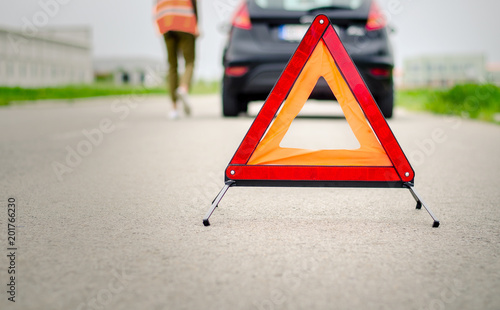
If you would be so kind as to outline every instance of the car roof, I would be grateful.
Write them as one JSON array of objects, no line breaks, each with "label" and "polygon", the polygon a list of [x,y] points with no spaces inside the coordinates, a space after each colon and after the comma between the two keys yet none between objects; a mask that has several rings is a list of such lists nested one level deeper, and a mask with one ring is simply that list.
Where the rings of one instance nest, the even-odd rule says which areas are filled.
[{"label": "car roof", "polygon": [[[247,0],[249,12],[251,18],[271,18],[275,17],[280,18],[289,18],[298,17],[306,15],[310,15],[315,16],[321,13],[325,14],[331,18],[339,17],[343,18],[362,19],[367,19],[371,5],[374,0],[351,0],[354,8],[350,8],[330,10],[300,10],[299,6],[288,5],[289,10],[285,8],[284,2],[287,1],[298,3],[301,1],[297,0]],[[322,4],[327,2],[325,0],[316,2]],[[350,1],[348,0],[331,0],[334,1]],[[267,3],[267,7],[263,4],[263,3]],[[325,5],[320,5],[320,7],[325,7]]]}]

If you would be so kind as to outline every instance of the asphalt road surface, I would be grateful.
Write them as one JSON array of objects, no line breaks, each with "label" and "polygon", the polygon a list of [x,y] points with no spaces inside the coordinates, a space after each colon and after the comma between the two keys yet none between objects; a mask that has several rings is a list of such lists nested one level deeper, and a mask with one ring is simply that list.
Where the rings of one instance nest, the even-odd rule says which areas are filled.
[{"label": "asphalt road surface", "polygon": [[[175,121],[167,120],[166,97],[127,97],[8,107],[0,109],[0,213],[0,309],[7,309],[320,309],[500,309],[500,127],[493,124],[398,110],[390,125],[416,171],[416,188],[442,223],[439,228],[431,228],[432,220],[424,210],[416,210],[413,198],[406,189],[303,188],[231,188],[211,218],[212,227],[203,227],[202,219],[223,184],[223,171],[252,122],[252,117],[220,118],[220,103],[216,96],[194,96],[193,116]],[[330,148],[356,145],[336,105],[311,103],[306,114],[323,116],[296,119],[283,143],[287,146]],[[17,227],[9,230],[8,222],[13,219]],[[253,104],[250,114],[254,116],[259,107]],[[15,204],[15,213],[8,208],[9,200]]]}]

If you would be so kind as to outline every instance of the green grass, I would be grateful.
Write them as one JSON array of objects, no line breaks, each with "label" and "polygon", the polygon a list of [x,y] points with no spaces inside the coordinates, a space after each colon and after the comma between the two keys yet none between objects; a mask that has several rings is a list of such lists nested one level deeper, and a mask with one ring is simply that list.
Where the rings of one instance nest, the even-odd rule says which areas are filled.
[{"label": "green grass", "polygon": [[431,90],[427,89],[413,90],[399,90],[396,94],[396,104],[411,110],[426,110],[437,114],[454,115],[487,121],[495,121],[495,114],[500,114],[500,88],[494,85],[488,84],[481,85],[473,84],[458,85],[446,90]]},{"label": "green grass", "polygon": [[397,106],[401,106],[406,108],[410,110],[417,111],[425,110],[425,103],[430,95],[430,93],[433,91],[424,89],[418,90],[397,90],[395,94],[395,103]]},{"label": "green grass", "polygon": [[220,82],[218,81],[199,81],[195,83],[194,83],[191,88],[191,93],[194,94],[216,94],[220,93],[221,87]]},{"label": "green grass", "polygon": [[[16,101],[25,101],[51,99],[69,99],[84,98],[106,96],[136,94],[158,94],[167,95],[166,87],[146,88],[142,87],[122,86],[117,86],[109,83],[99,82],[88,85],[72,85],[60,87],[36,88],[4,87],[0,87],[0,106],[9,105]],[[208,82],[204,81],[198,81],[192,85],[192,94],[206,94],[217,93],[220,88],[220,83],[215,81]]]},{"label": "green grass", "polygon": [[[497,121],[500,113],[500,88],[490,84],[479,85],[475,84],[464,84],[455,86],[447,90],[433,90],[429,89],[409,90],[397,90],[396,95],[396,105],[412,110],[424,110],[439,114],[454,115],[488,121]],[[149,88],[125,86],[117,86],[107,82],[98,82],[88,85],[73,85],[61,87],[37,88],[0,87],[0,106],[12,104],[12,102],[51,99],[71,99],[106,96],[136,94],[167,95],[166,87]],[[192,85],[191,94],[214,94],[220,92],[220,81],[198,81]]]}]

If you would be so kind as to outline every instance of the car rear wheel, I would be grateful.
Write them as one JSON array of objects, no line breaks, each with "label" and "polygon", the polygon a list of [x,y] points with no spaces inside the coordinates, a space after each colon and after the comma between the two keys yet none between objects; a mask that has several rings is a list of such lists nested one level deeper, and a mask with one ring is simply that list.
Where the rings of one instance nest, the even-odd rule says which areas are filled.
[{"label": "car rear wheel", "polygon": [[392,118],[393,114],[394,100],[394,96],[393,92],[391,92],[383,96],[379,96],[377,99],[377,103],[382,113],[386,119],[388,119]]},{"label": "car rear wheel", "polygon": [[240,112],[245,113],[247,113],[248,109],[248,107],[249,101],[245,100],[241,100],[241,99],[239,100]]},{"label": "car rear wheel", "polygon": [[248,109],[249,100],[240,99],[242,98],[229,90],[227,86],[223,85],[222,96],[223,116],[228,117],[236,117],[240,112],[246,113]]},{"label": "car rear wheel", "polygon": [[240,111],[240,104],[239,106],[237,95],[230,92],[223,82],[222,91],[222,108],[223,116],[228,117],[237,117]]}]

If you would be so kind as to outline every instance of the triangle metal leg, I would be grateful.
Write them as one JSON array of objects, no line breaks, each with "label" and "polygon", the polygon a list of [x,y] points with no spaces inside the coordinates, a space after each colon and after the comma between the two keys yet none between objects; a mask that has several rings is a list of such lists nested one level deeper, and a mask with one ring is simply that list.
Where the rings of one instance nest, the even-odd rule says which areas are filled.
[{"label": "triangle metal leg", "polygon": [[230,187],[236,182],[233,181],[227,181],[222,189],[213,201],[211,206],[204,218],[203,221],[204,226],[210,226],[210,224],[209,219],[212,214],[229,188]]},{"label": "triangle metal leg", "polygon": [[416,209],[421,209],[422,205],[432,218],[434,222],[432,227],[436,227],[435,228],[439,227],[440,223],[433,213],[430,209],[424,202],[413,187],[413,185],[409,183],[405,183],[405,187],[407,187],[415,200],[417,201]]}]

